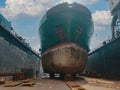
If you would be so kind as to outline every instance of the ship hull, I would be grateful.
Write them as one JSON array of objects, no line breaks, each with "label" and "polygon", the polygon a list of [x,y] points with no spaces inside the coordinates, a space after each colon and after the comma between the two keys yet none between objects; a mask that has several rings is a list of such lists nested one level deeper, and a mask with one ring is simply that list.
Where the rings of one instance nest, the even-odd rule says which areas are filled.
[{"label": "ship hull", "polygon": [[[83,5],[77,4],[76,3],[72,4],[63,3],[63,4],[58,5],[49,10],[48,11],[45,15],[41,21],[40,27],[39,30],[41,46],[41,50],[43,67],[44,72],[51,73],[60,73],[67,74],[67,73],[71,74],[80,73],[84,69],[87,56],[87,52],[89,51],[89,45],[91,37],[93,33],[93,24],[91,14],[89,10],[85,7]],[[45,53],[48,51],[49,51],[49,53]],[[68,43],[67,45],[65,44]],[[53,48],[54,46],[54,50]],[[68,46],[70,47],[67,47]]]},{"label": "ship hull", "polygon": [[58,45],[53,48],[50,49],[45,52],[42,56],[42,62],[43,68],[46,74],[47,73],[53,73],[68,74],[73,74],[82,72],[85,66],[87,58],[87,53],[83,48],[76,44],[72,43],[65,43]]}]

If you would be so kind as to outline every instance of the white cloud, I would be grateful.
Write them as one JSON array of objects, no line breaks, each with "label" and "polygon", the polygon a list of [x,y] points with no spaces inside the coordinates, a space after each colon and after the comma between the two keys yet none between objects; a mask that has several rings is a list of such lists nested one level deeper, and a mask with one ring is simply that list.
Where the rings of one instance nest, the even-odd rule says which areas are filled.
[{"label": "white cloud", "polygon": [[14,17],[20,14],[25,14],[34,16],[37,15],[41,14],[43,11],[47,11],[45,10],[47,9],[54,6],[55,5],[62,2],[70,2],[68,3],[73,2],[77,2],[85,5],[88,4],[93,4],[99,1],[100,0],[6,0],[6,6],[1,8],[0,7],[0,12],[1,12],[7,17]]},{"label": "white cloud", "polygon": [[24,38],[30,42],[31,41],[35,41],[36,39],[36,37],[34,36],[25,36]]},{"label": "white cloud", "polygon": [[5,8],[0,8],[0,11],[5,15],[12,17],[16,16],[20,14],[35,15],[39,14],[40,13],[44,10],[46,6],[44,6],[45,3],[49,3],[51,1],[49,0],[44,0],[46,1],[40,0],[6,0],[6,4]]},{"label": "white cloud", "polygon": [[99,39],[95,36],[93,36],[91,41],[90,48],[92,51],[101,46],[102,46],[102,42],[104,41]]},{"label": "white cloud", "polygon": [[[106,32],[103,30],[108,30],[107,33],[109,31],[111,23],[112,17],[110,13],[110,11],[100,10],[102,11],[98,10],[96,12],[92,14],[92,15],[94,22],[94,30],[96,31],[93,31],[97,33],[94,33],[94,34],[91,41],[91,45],[90,46],[91,50],[93,50],[101,46],[102,46],[102,42],[107,39],[109,38],[107,37],[111,35],[107,35],[105,36],[103,35],[103,37],[100,37],[100,33],[101,35],[103,31],[103,33]],[[102,31],[98,31],[98,30],[102,30]]]},{"label": "white cloud", "polygon": [[22,38],[26,39],[26,42],[30,43],[30,45],[33,49],[34,50],[38,52],[39,52],[40,45],[39,41],[39,37],[35,36],[25,36]]},{"label": "white cloud", "polygon": [[103,10],[101,11],[96,11],[96,12],[92,14],[95,26],[95,30],[104,30],[106,27],[107,26],[111,24],[112,15],[111,17],[110,11],[107,11]]},{"label": "white cloud", "polygon": [[40,46],[39,44],[36,44],[31,47],[36,51],[39,52]]},{"label": "white cloud", "polygon": [[84,5],[89,4],[94,4],[98,2],[100,0],[62,0],[62,2],[68,2],[69,3],[76,2],[80,3]]}]

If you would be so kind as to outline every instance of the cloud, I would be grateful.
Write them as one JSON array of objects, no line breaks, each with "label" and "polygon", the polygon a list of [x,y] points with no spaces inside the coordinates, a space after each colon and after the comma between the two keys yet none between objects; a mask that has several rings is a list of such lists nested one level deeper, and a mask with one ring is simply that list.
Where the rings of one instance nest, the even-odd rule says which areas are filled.
[{"label": "cloud", "polygon": [[7,17],[15,17],[19,15],[20,14],[24,14],[33,16],[38,15],[44,13],[42,12],[47,10],[46,9],[50,8],[59,3],[65,2],[69,2],[69,3],[73,2],[77,2],[85,5],[88,4],[94,4],[100,0],[6,0],[5,5],[6,5],[5,7],[1,7],[0,9],[0,13],[1,12]]},{"label": "cloud", "polygon": [[[109,28],[110,30],[110,28],[112,17],[110,13],[110,11],[100,10],[96,10],[98,11],[94,11],[96,12],[92,14],[92,15],[94,22],[94,31],[95,29],[94,34],[91,41],[91,45],[90,46],[91,50],[95,50],[94,49],[99,47],[102,46],[102,42],[107,39],[108,39],[108,35],[104,34],[110,32]],[[109,31],[106,31],[107,30]]]},{"label": "cloud", "polygon": [[25,36],[24,38],[28,40],[30,42],[31,41],[35,41],[36,39],[36,37],[34,36]]},{"label": "cloud", "polygon": [[104,41],[99,39],[95,36],[93,36],[91,41],[90,48],[92,51],[101,46],[102,46],[102,42]]},{"label": "cloud", "polygon": [[48,6],[50,5],[45,6],[47,5],[44,4],[49,3],[51,6],[51,2],[50,1],[52,0],[6,0],[5,5],[6,3],[6,6],[1,8],[0,9],[1,12],[5,15],[9,16],[10,17],[14,17],[20,14],[24,14],[33,16],[38,15],[38,14],[43,12],[47,7]]},{"label": "cloud", "polygon": [[92,14],[92,15],[94,22],[95,26],[95,30],[102,30],[106,29],[106,26],[110,26],[112,17],[110,13],[110,11],[100,10],[102,11],[97,10],[96,12]]},{"label": "cloud", "polygon": [[69,3],[76,2],[80,3],[84,5],[90,4],[94,4],[98,2],[100,0],[62,0],[62,2],[68,2]]},{"label": "cloud", "polygon": [[40,45],[39,41],[39,37],[32,35],[34,36],[24,36],[22,37],[26,39],[27,40],[25,41],[30,43],[30,47],[31,45],[32,47],[35,51],[39,52]]},{"label": "cloud", "polygon": [[40,46],[39,44],[36,44],[31,47],[37,52],[39,52]]}]

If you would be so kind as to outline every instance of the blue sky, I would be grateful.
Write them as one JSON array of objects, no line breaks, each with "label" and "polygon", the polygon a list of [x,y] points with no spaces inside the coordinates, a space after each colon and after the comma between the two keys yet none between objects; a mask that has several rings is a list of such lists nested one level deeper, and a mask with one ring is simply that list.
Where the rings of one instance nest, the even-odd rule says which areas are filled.
[{"label": "blue sky", "polygon": [[100,43],[104,42],[103,41],[108,39],[111,38],[111,30],[110,26],[111,20],[111,15],[109,9],[109,3],[105,0],[0,0],[0,11],[7,19],[7,20],[11,22],[14,29],[16,33],[17,33],[26,39],[26,41],[30,43],[31,47],[37,51],[37,53],[40,47],[39,37],[38,32],[40,21],[42,17],[48,9],[58,4],[66,1],[70,3],[73,2],[77,2],[82,4],[89,8],[89,9],[92,13],[93,18],[94,22],[94,35],[93,35],[91,43],[90,48],[93,49],[101,45]]}]

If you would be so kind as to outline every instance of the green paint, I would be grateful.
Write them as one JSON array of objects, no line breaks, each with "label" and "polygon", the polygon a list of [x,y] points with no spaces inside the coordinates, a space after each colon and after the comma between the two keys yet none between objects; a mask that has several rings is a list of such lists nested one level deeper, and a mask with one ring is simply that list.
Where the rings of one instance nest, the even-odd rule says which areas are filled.
[{"label": "green paint", "polygon": [[[60,11],[60,12],[56,10],[58,12],[55,12],[52,14],[48,16],[46,15],[47,17],[43,19],[42,23],[41,23],[39,31],[41,42],[42,52],[43,52],[47,49],[57,44],[59,44],[65,42],[71,42],[76,43],[83,47],[88,51],[89,51],[89,45],[90,39],[93,33],[93,23],[91,17],[92,16],[87,15],[87,12],[78,10],[70,9],[66,9],[66,7],[64,8],[67,10]],[[62,37],[63,38],[62,41],[56,32],[56,28],[57,26],[61,26],[62,30],[63,28]],[[78,32],[80,30],[77,30],[78,27],[82,28],[81,29],[79,35]],[[56,8],[57,10],[57,5]],[[54,9],[55,11],[55,8]]]}]

